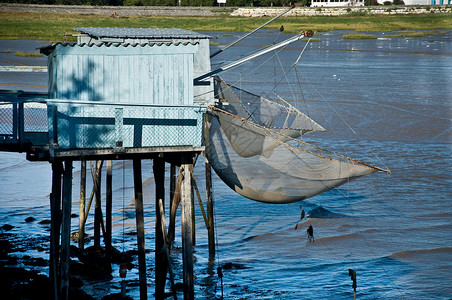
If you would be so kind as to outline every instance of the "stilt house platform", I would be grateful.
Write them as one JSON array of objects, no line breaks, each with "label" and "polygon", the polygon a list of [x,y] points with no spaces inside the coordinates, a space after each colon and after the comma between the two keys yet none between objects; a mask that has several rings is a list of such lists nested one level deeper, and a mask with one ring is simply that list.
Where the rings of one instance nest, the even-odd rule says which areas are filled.
[{"label": "stilt house platform", "polygon": [[[25,152],[30,161],[48,161],[52,164],[53,176],[50,200],[51,214],[50,276],[54,299],[68,299],[72,189],[72,170],[74,161],[81,161],[79,248],[83,248],[84,222],[87,212],[85,204],[86,161],[91,160],[97,161],[92,168],[95,200],[94,231],[94,245],[100,247],[101,225],[104,217],[100,209],[101,170],[103,161],[107,161],[105,231],[103,238],[107,259],[111,252],[111,192],[112,160],[133,159],[140,288],[140,299],[147,299],[141,160],[152,159],[154,164],[156,218],[155,273],[155,298],[164,298],[167,272],[171,273],[168,257],[171,241],[174,237],[174,220],[179,201],[181,205],[184,293],[184,299],[194,299],[193,276],[193,206],[192,197],[194,180],[192,172],[197,156],[204,152],[203,131],[203,120],[206,108],[213,100],[213,87],[210,80],[194,86],[194,77],[210,72],[209,37],[195,32],[179,29],[76,28],[81,32],[76,43],[57,43],[41,48],[41,52],[48,57],[48,93],[28,93],[13,91],[0,91],[0,151]],[[206,162],[206,192],[207,212],[204,216],[209,237],[209,256],[214,257],[213,213],[210,180],[210,166]],[[165,162],[171,165],[170,221],[167,232],[165,220]]]}]

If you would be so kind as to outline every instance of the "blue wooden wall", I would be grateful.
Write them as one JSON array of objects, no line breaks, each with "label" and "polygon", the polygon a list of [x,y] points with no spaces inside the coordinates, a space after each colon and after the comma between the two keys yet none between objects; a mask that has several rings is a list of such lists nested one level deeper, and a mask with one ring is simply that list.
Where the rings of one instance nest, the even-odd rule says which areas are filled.
[{"label": "blue wooden wall", "polygon": [[154,44],[118,46],[104,44],[99,46],[57,44],[53,52],[49,57],[49,94],[52,99],[99,101],[113,103],[129,103],[175,105],[193,105],[193,55],[199,45],[190,43],[182,44],[167,43],[163,44]]},{"label": "blue wooden wall", "polygon": [[85,45],[72,45],[56,44],[49,56],[49,94],[48,109],[49,137],[53,139],[58,149],[94,149],[111,148],[187,146],[199,147],[203,145],[202,135],[204,106],[193,106],[193,56],[198,47],[197,43],[150,43],[142,45],[119,44]]}]

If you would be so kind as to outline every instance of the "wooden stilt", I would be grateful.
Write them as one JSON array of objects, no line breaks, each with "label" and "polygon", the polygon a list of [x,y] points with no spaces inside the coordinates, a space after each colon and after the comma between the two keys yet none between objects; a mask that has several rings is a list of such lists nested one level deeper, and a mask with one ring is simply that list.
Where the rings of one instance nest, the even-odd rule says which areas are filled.
[{"label": "wooden stilt", "polygon": [[[90,209],[92,205],[92,202],[94,198],[96,189],[97,189],[97,185],[94,183],[90,196],[88,203],[88,205],[86,208],[83,222],[85,225],[89,214]],[[101,217],[101,225],[103,232],[104,236],[105,235],[105,231],[103,223],[103,219]],[[94,178],[96,178],[98,176],[94,175],[93,179]],[[102,216],[102,210],[100,215]],[[94,172],[93,170],[91,171]],[[96,173],[92,173],[94,174]],[[93,180],[94,182],[94,179]]]},{"label": "wooden stilt", "polygon": [[100,247],[100,231],[102,219],[101,206],[101,174],[102,162],[104,161],[98,160],[96,163],[96,170],[95,175],[93,175],[94,182],[95,188],[95,202],[94,225],[94,246],[96,247]]},{"label": "wooden stilt", "polygon": [[141,160],[136,158],[133,161],[134,185],[135,191],[135,199],[136,219],[137,237],[138,251],[139,273],[140,299],[142,300],[147,299],[146,267],[145,252],[144,224],[143,205],[142,183]]},{"label": "wooden stilt", "polygon": [[[175,220],[178,206],[179,206],[181,199],[181,185],[182,177],[181,168],[179,168],[179,171],[177,177],[174,193],[172,200],[171,208],[170,213],[170,220],[168,230],[168,236],[170,243],[174,242],[175,232]],[[193,164],[191,165],[195,165],[198,156],[194,156],[196,157],[193,160]]]},{"label": "wooden stilt", "polygon": [[60,226],[60,222],[61,190],[61,181],[62,169],[63,169],[61,161],[55,160],[52,164],[52,192],[50,196],[51,222],[50,235],[50,246],[49,269],[49,275],[51,286],[52,294],[52,298],[55,300],[59,299],[59,274],[58,270],[59,258],[59,246]]},{"label": "wooden stilt", "polygon": [[69,299],[69,280],[70,246],[71,222],[72,189],[72,161],[69,160],[65,161],[65,165],[63,177],[63,186],[62,209],[62,217],[61,240],[61,276],[60,295],[61,299]]},{"label": "wooden stilt", "polygon": [[202,201],[199,191],[198,187],[197,186],[196,181],[194,177],[193,173],[191,173],[192,181],[192,186],[196,194],[201,211],[207,230],[208,228],[208,221]]},{"label": "wooden stilt", "polygon": [[86,160],[81,160],[81,167],[80,188],[80,199],[79,220],[79,229],[78,244],[80,250],[84,249],[85,221],[85,213],[86,191]]},{"label": "wooden stilt", "polygon": [[181,173],[182,171],[181,198],[181,223],[183,255],[183,277],[184,299],[194,299],[194,289],[193,266],[193,253],[192,230],[192,208],[191,193],[192,189],[191,184],[191,174],[193,166],[192,157],[187,154],[182,157]]},{"label": "wooden stilt", "polygon": [[[191,193],[191,205],[192,213],[191,217],[192,223],[192,241],[194,247],[196,244],[196,222],[195,218],[196,218],[195,212],[194,197],[194,191],[193,186],[192,184]],[[198,156],[196,153],[194,158],[190,174],[190,180],[192,180],[192,173],[194,166],[196,163]]]},{"label": "wooden stilt", "polygon": [[104,238],[105,244],[105,253],[107,261],[111,269],[111,261],[112,247],[111,243],[112,237],[112,161],[108,159],[107,164],[106,187],[106,233]]},{"label": "wooden stilt", "polygon": [[162,228],[162,215],[160,214],[160,210],[164,211],[164,196],[165,192],[164,188],[165,172],[164,160],[161,158],[156,158],[153,162],[153,169],[155,181],[156,207],[155,241],[155,295],[156,299],[163,299],[164,297],[166,280],[167,268],[168,262],[164,250],[165,243],[163,237],[164,236]]},{"label": "wooden stilt", "polygon": [[[195,212],[194,197],[194,193],[193,184],[191,187],[191,196],[190,194],[191,208],[192,212],[191,213],[192,231],[192,241],[194,247],[196,244],[196,229]],[[191,178],[191,175],[190,176]]]},{"label": "wooden stilt", "polygon": [[166,227],[165,216],[163,208],[164,207],[162,199],[159,199],[159,210],[161,221],[161,229],[163,236],[164,245],[163,248],[168,264],[168,270],[170,274],[171,289],[173,294],[174,299],[177,299],[177,296],[174,283],[174,275],[171,266],[170,256],[169,249],[169,244],[168,237],[166,233]]},{"label": "wooden stilt", "polygon": [[179,167],[179,171],[177,177],[174,194],[173,195],[170,213],[170,218],[168,230],[168,238],[171,243],[173,243],[175,238],[175,226],[177,209],[179,205],[180,201],[180,190],[182,178],[182,174]]},{"label": "wooden stilt", "polygon": [[208,225],[206,226],[208,231],[208,237],[209,255],[209,259],[212,260],[215,258],[215,245],[214,222],[213,204],[212,189],[212,183],[211,168],[210,163],[206,157],[205,161],[205,165],[206,187],[206,199],[207,213]]},{"label": "wooden stilt", "polygon": [[84,224],[86,224],[87,218],[89,214],[90,209],[92,204],[93,199],[94,199],[95,190],[95,186],[93,186],[88,203],[88,207],[87,205],[84,216]]},{"label": "wooden stilt", "polygon": [[[175,215],[176,211],[175,209],[173,214],[173,207],[175,200],[176,187],[179,176],[176,176],[176,165],[173,163],[171,163],[170,168],[170,185],[169,206],[169,213],[170,211],[168,230],[168,242],[171,246],[174,241],[175,225]],[[180,187],[180,181],[179,183],[179,189]]]},{"label": "wooden stilt", "polygon": [[172,204],[173,206],[173,201],[176,185],[176,165],[173,163],[171,163],[170,166],[170,187],[169,200],[170,198],[169,205],[169,210],[171,213]]}]

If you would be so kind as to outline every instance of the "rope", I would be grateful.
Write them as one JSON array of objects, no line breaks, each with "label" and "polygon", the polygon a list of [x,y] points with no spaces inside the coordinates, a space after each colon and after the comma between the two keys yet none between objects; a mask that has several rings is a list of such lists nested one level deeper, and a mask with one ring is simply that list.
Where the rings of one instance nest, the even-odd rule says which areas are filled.
[{"label": "rope", "polygon": [[[363,140],[353,128],[347,122],[332,105],[318,90],[309,80],[307,76],[305,77],[308,83],[313,89],[321,98],[323,102],[327,104],[332,110],[341,120],[358,139],[359,141]],[[370,146],[366,146],[371,154],[386,168],[388,174],[390,174],[390,172],[389,168],[373,150]],[[334,126],[332,126],[328,119],[325,115],[322,109],[321,112],[333,133],[336,135],[336,131],[334,130]],[[341,145],[343,149],[347,154],[348,152],[347,150],[342,143],[341,144]]]},{"label": "rope", "polygon": [[123,159],[123,177],[122,202],[122,251],[124,255],[125,249],[125,162]]},{"label": "rope", "polygon": [[[282,51],[288,47],[288,45],[285,46],[273,51],[273,55],[272,55],[266,60],[256,67],[245,74],[245,77],[247,77],[258,69],[262,67],[263,65],[267,63],[276,55],[281,51]],[[241,82],[241,79],[239,79],[232,84],[230,85],[235,85],[240,82]],[[240,77],[242,74],[243,73],[240,73]],[[226,70],[225,72],[227,72]]]},{"label": "rope", "polygon": [[[270,61],[273,58],[281,51],[282,51],[288,47],[288,45],[285,46],[273,51],[273,54],[268,57],[268,59],[267,59],[253,69],[252,69],[246,73],[245,73],[244,77],[247,77],[254,72]],[[239,83],[241,84],[242,73],[240,71],[240,76],[239,80],[236,81],[229,85],[233,86],[237,85]],[[213,91],[211,90],[209,91],[194,95],[194,97],[197,97],[205,95]],[[217,94],[215,95],[214,95],[212,100],[216,100],[214,99],[219,95]],[[234,69],[231,69],[224,71],[225,73]],[[218,66],[221,66],[225,62],[218,64]],[[278,84],[280,83],[279,81]]]},{"label": "rope", "polygon": [[[331,160],[332,158],[324,155],[319,152],[327,153],[332,156],[338,159],[343,163],[362,165],[367,167],[372,168],[377,171],[387,172],[387,171],[372,165],[335,153],[325,150],[310,144],[304,142],[300,140],[297,140],[283,134],[274,131],[266,127],[255,124],[228,112],[227,112],[215,107],[211,107],[212,111],[217,114],[220,113],[233,117],[242,121],[242,125],[245,124],[258,128],[264,131],[268,132],[267,138],[271,139],[275,143],[277,143],[283,146],[295,156],[309,168],[318,176],[320,182],[325,188],[330,189],[334,189],[346,197],[348,196],[341,191],[337,186],[333,186],[326,184],[327,180],[323,177],[321,173],[316,170],[306,161],[297,153],[304,152],[324,159]],[[287,140],[291,140],[297,143],[298,147],[290,144],[277,138],[278,137],[283,137]],[[300,148],[303,146],[313,148],[311,149]],[[318,151],[319,153],[313,152]]]},{"label": "rope", "polygon": [[[348,123],[329,102],[324,97],[312,84],[308,79],[309,84],[313,87],[314,91],[315,90],[334,112],[344,123],[354,135],[358,137],[359,140],[362,140],[358,135],[354,129]],[[354,214],[351,208],[350,201],[350,190],[349,186],[350,182],[350,178],[348,178],[347,183],[347,194],[343,193],[337,186],[335,189],[347,198],[347,202],[355,224],[359,228],[358,223]],[[294,69],[294,73],[298,80],[297,81],[300,85],[300,80],[299,80],[296,66],[298,63],[308,43],[307,42],[297,59],[293,65],[284,76],[287,81],[287,76],[286,76],[291,69]],[[402,298],[405,299],[404,295],[399,288],[392,280],[384,266],[381,267],[392,284],[397,290]],[[372,149],[368,146],[369,150],[389,172],[389,169],[380,158],[376,155]],[[372,253],[375,258],[377,258],[377,256],[372,248],[364,236],[360,235]],[[320,239],[320,242],[326,246],[329,250],[334,252],[334,250],[326,245]],[[329,122],[327,118],[326,119],[330,127],[334,133],[334,128]],[[348,152],[342,144],[341,144],[346,153]],[[308,117],[310,115],[307,113]]]},{"label": "rope", "polygon": [[[380,265],[381,268],[385,273],[387,277],[390,281],[393,286],[394,286],[399,293],[402,298],[405,299],[406,299],[400,288],[397,286],[391,278],[387,271],[384,267],[383,265]],[[359,236],[362,238],[366,245],[369,249],[374,257],[377,259],[379,258],[375,253],[373,249],[370,245],[365,236],[361,235]],[[347,198],[347,202],[349,209],[350,212],[353,218],[355,224],[359,229],[359,226],[355,216],[352,209],[350,202],[350,198],[349,197],[345,197]]]},{"label": "rope", "polygon": [[298,63],[301,58],[311,39],[312,38],[309,38],[305,45],[305,46],[300,53],[297,59],[293,65],[292,67],[295,68],[295,67]]},{"label": "rope", "polygon": [[[274,92],[277,86],[285,79],[292,94],[295,95],[289,82],[288,75],[293,69],[296,81],[302,94],[303,94],[303,90],[301,86],[300,74],[303,75],[297,67],[300,60],[309,43],[310,39],[309,39],[301,51],[294,63],[283,75],[273,88],[267,95]],[[310,81],[308,77],[306,77],[308,83],[322,99],[342,121],[353,134],[360,140],[362,140],[353,128],[325,98],[315,87]],[[348,179],[345,192],[337,187],[334,188],[342,195],[347,198],[349,208],[356,226],[359,227],[355,215],[351,209],[350,200],[350,179]],[[283,50],[284,48],[277,51],[266,61],[254,69],[247,73],[249,75],[265,63],[272,58],[276,58],[283,70],[283,67],[278,55],[279,51]],[[375,168],[378,170],[390,173],[389,169],[383,161],[376,155],[369,145],[368,148],[372,154],[386,169]],[[368,164],[349,158],[348,152],[341,142],[341,145],[347,155],[347,156],[338,155],[341,157],[346,159],[351,162],[363,164],[369,166]],[[395,285],[385,268],[381,266],[386,275],[393,285],[398,291],[402,298],[405,299],[403,294],[399,287]],[[247,120],[242,119],[245,124],[245,122],[249,124],[268,131],[274,133],[268,128],[261,126],[257,126],[251,122],[247,122]],[[374,257],[377,257],[374,251],[364,236],[361,236],[372,253]],[[278,139],[274,140],[285,145],[296,155],[295,150],[291,148],[289,144],[282,142]],[[325,245],[328,249],[334,253],[334,249],[330,247],[321,240],[317,241]],[[325,119],[332,130],[334,134],[337,134],[326,117]],[[306,145],[305,143],[296,139],[297,145]],[[216,242],[218,248],[218,234],[216,231]],[[317,155],[317,153],[314,153],[305,149],[301,150]],[[225,110],[220,112],[228,114]],[[219,254],[217,250],[217,256],[219,261]],[[321,179],[323,177],[319,174],[318,174]],[[306,101],[304,101],[305,105],[306,107]],[[324,112],[321,113],[325,116]],[[306,108],[306,114],[307,112],[307,106]],[[273,139],[275,137],[269,137]],[[310,165],[305,162],[309,166]]]},{"label": "rope", "polygon": [[[124,260],[125,246],[125,162],[123,159],[123,163],[122,170],[123,175],[122,182],[123,180],[122,197],[122,256]],[[123,270],[126,272],[121,275],[121,270],[124,266],[124,261],[121,262],[120,269],[121,283],[121,294],[124,298],[126,295],[126,280],[125,275],[126,277],[127,270]]]},{"label": "rope", "polygon": [[[221,291],[221,299],[223,299],[223,274],[222,270],[220,257],[219,250],[218,231],[218,226],[216,226],[215,235],[215,243],[217,262],[217,273],[220,279]],[[217,224],[217,218],[216,209],[216,205],[213,205],[214,222],[216,222],[213,224]]]},{"label": "rope", "polygon": [[[284,146],[289,149],[295,150],[296,149],[323,158],[332,160],[331,158],[322,154],[322,153],[327,154],[333,156],[338,159],[342,159],[343,162],[354,164],[363,165],[374,169],[378,171],[385,172],[389,172],[389,170],[385,170],[383,169],[365,162],[360,161],[347,156],[329,151],[308,143],[295,139],[291,137],[275,131],[267,127],[250,122],[240,117],[216,107],[209,107],[212,111],[221,113],[232,117],[242,121],[243,123],[267,132],[271,135],[268,135],[267,137]],[[289,140],[301,145],[312,148],[312,150],[309,150],[302,148],[297,147],[279,139],[271,136],[272,135],[278,137],[282,138],[289,141]],[[319,153],[314,152],[314,150],[318,151]]]},{"label": "rope", "polygon": [[[293,69],[295,74],[297,78],[297,81],[300,87],[300,91],[302,91],[301,84],[298,75],[298,70],[296,67],[299,62],[311,39],[309,38],[293,65],[283,75],[280,80],[274,87],[266,96],[267,98],[270,93],[274,93],[274,91],[278,85],[282,82],[282,80],[286,79],[288,85],[292,92],[292,90],[287,77],[287,74]],[[342,117],[339,113],[323,95],[315,87],[309,80],[309,76],[305,76],[309,84],[313,89],[332,110],[341,120],[358,139],[358,140],[362,141],[362,139],[346,120]],[[367,147],[370,153],[384,166],[390,175],[389,168],[373,150],[369,145]],[[326,117],[323,111],[321,111],[323,116],[324,116],[326,121],[335,135],[336,133],[334,128]],[[345,146],[341,142],[341,146],[344,152],[349,156],[350,156]],[[309,116],[308,112],[306,110],[306,115]],[[277,55],[279,51],[274,54]],[[280,63],[280,64],[283,69],[281,62]],[[293,91],[291,95],[294,95]],[[306,103],[304,100],[305,105],[306,107]]]},{"label": "rope", "polygon": [[[287,75],[291,70],[295,68],[299,61],[301,57],[308,45],[311,39],[312,38],[309,38],[300,53],[298,57],[292,66],[286,71],[278,82],[279,83],[275,84],[274,88],[266,94],[266,96],[267,98],[270,93],[274,93],[275,90],[277,86],[279,86],[282,81],[282,80],[286,79],[287,82],[290,89],[290,85],[288,80]],[[280,65],[283,70],[285,70],[284,69],[281,62],[280,61]],[[273,55],[276,55],[280,52],[278,51]],[[286,49],[285,48],[285,47],[281,49],[280,50]]]}]

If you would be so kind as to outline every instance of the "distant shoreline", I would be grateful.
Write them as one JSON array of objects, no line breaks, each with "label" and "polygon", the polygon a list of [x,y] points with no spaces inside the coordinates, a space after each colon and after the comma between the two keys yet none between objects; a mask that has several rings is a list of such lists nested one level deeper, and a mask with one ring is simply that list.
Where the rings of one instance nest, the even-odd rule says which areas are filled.
[{"label": "distant shoreline", "polygon": [[229,16],[234,9],[229,7],[199,7],[153,6],[152,7],[146,6],[90,6],[68,5],[52,5],[18,4],[0,4],[0,11],[21,12],[52,13],[68,13],[72,14],[99,15],[103,15],[110,16],[116,13],[119,17],[126,16],[165,16],[169,17],[178,16],[183,16],[187,17],[191,16],[195,17],[210,16],[220,16],[225,14]]},{"label": "distant shoreline", "polygon": [[[143,28],[180,28],[196,31],[230,31],[247,32],[256,28],[271,18],[287,10],[285,7],[273,8],[242,8],[220,7],[153,7],[69,6],[2,4],[0,8],[0,39],[18,39],[45,40],[55,42],[63,40],[75,40],[75,35],[79,33],[73,28],[84,27],[115,27],[122,28],[126,27]],[[265,26],[267,30],[279,30],[283,25],[285,33],[296,33],[302,30],[312,30],[316,32],[323,32],[335,30],[349,30],[359,32],[382,32],[414,30],[425,31],[448,29],[452,29],[452,6],[427,6],[421,7],[378,6],[374,7],[311,8],[297,7],[288,12],[282,17]]]},{"label": "distant shoreline", "polygon": [[[90,15],[104,15],[108,16],[115,15],[119,17],[124,16],[161,16],[172,17],[176,16],[193,17],[211,17],[218,16],[245,17],[273,17],[283,12],[287,7],[219,7],[155,6],[90,6],[66,5],[16,4],[4,3],[0,5],[0,12],[29,12],[52,13],[64,13]],[[367,6],[345,7],[297,7],[285,15],[285,17],[310,16],[339,16],[359,14],[376,15],[388,15],[401,14],[406,15],[432,13],[452,13],[452,5],[420,5],[418,6]]]}]

